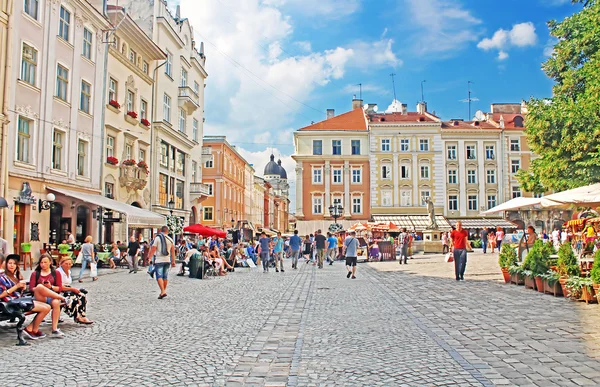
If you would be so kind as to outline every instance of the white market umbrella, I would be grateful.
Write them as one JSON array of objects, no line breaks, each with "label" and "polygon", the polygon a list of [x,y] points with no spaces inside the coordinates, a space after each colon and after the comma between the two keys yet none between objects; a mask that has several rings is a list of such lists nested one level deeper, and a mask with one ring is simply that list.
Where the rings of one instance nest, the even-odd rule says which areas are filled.
[{"label": "white market umbrella", "polygon": [[486,215],[493,214],[506,211],[510,211],[522,209],[528,209],[540,205],[541,199],[539,198],[517,197],[501,204],[481,213],[482,215]]},{"label": "white market umbrella", "polygon": [[600,206],[600,183],[590,185],[581,187],[549,195],[542,198],[541,205],[544,207],[562,207],[570,205],[585,207],[596,207]]}]

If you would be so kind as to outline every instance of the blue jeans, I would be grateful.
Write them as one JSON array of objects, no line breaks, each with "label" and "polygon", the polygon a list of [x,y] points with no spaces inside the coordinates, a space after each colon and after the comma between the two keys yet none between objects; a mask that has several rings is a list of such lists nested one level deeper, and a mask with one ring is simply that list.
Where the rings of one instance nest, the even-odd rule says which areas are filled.
[{"label": "blue jeans", "polygon": [[260,256],[260,257],[264,271],[268,271],[269,259],[269,254],[270,253],[261,251]]},{"label": "blue jeans", "polygon": [[171,264],[169,263],[156,263],[155,266],[155,276],[157,280],[159,279],[168,280],[168,275],[170,268]]},{"label": "blue jeans", "polygon": [[456,279],[462,279],[464,276],[467,260],[467,249],[456,249],[455,247],[453,254],[455,266],[455,271]]},{"label": "blue jeans", "polygon": [[487,252],[487,248],[488,240],[486,239],[482,239],[482,243],[483,253],[486,253]]},{"label": "blue jeans", "polygon": [[[79,279],[80,281],[83,277],[83,274],[89,264],[91,264],[92,260],[92,257],[88,256],[84,256],[82,260],[80,273],[79,274]],[[90,265],[90,269],[91,271],[91,267]]]}]

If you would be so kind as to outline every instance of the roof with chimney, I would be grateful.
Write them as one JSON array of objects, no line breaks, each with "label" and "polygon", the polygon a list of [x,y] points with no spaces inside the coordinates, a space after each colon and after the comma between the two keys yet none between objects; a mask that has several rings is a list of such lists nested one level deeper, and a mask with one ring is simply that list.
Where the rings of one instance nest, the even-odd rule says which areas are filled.
[{"label": "roof with chimney", "polygon": [[498,126],[497,126],[485,121],[468,121],[456,120],[447,121],[442,123],[442,129],[459,129],[463,130],[482,129],[492,129],[499,130]]},{"label": "roof with chimney", "polygon": [[504,124],[504,129],[525,130],[524,119],[524,114],[496,113],[493,113],[491,119],[491,120],[499,126],[501,126],[502,120]]},{"label": "roof with chimney", "polygon": [[299,129],[299,131],[367,131],[368,128],[366,118],[362,108],[358,108],[353,110],[311,125]]},{"label": "roof with chimney", "polygon": [[416,123],[421,122],[426,123],[440,122],[439,118],[429,113],[422,114],[417,112],[407,112],[403,113],[397,112],[392,113],[388,113],[378,114],[369,115],[370,123],[411,123],[415,122]]}]

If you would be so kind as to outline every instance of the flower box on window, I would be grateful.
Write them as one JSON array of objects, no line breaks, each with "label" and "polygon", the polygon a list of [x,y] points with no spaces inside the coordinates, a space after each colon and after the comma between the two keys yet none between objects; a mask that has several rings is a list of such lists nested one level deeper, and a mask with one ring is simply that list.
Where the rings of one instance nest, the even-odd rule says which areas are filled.
[{"label": "flower box on window", "polygon": [[148,165],[145,161],[141,160],[137,163],[137,166],[145,171],[148,176],[149,173],[149,169]]},{"label": "flower box on window", "polygon": [[148,120],[144,118],[140,120],[141,124],[147,127],[150,127],[150,123],[149,120]]},{"label": "flower box on window", "polygon": [[113,165],[118,165],[119,162],[117,158],[112,156],[108,156],[106,160],[107,163]]},{"label": "flower box on window", "polygon": [[133,166],[137,164],[135,160],[131,159],[127,159],[129,160],[124,160],[122,163],[122,165],[127,166]]},{"label": "flower box on window", "polygon": [[120,105],[116,100],[110,100],[109,103],[109,105],[117,109],[120,109],[121,106]]},{"label": "flower box on window", "polygon": [[135,111],[129,111],[128,110],[127,115],[135,119],[137,119],[138,115]]}]

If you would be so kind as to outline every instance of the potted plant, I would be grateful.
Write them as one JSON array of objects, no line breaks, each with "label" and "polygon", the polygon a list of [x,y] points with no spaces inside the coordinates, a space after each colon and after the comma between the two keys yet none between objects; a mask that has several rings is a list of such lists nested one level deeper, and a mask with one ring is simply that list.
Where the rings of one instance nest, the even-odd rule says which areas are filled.
[{"label": "potted plant", "polygon": [[554,295],[555,297],[563,295],[559,282],[560,275],[557,271],[550,270],[541,276],[544,282],[544,292],[550,294]]},{"label": "potted plant", "polygon": [[595,252],[593,265],[591,270],[590,273],[590,277],[592,281],[594,291],[597,297],[600,297],[599,291],[600,285],[600,249]]},{"label": "potted plant", "polygon": [[567,296],[568,290],[566,287],[566,283],[568,278],[574,276],[579,276],[581,272],[577,259],[570,244],[566,243],[561,245],[558,251],[557,269],[560,276],[559,281],[564,295]]},{"label": "potted plant", "polygon": [[140,160],[137,164],[138,167],[144,169],[147,175],[149,174],[149,169],[148,165],[145,161],[141,160]]},{"label": "potted plant", "polygon": [[81,249],[82,244],[78,242],[77,242],[73,244],[74,257],[77,258],[78,255]]},{"label": "potted plant", "polygon": [[524,280],[523,269],[522,267],[517,265],[513,265],[508,268],[508,273],[509,273],[511,277],[510,278],[511,283],[513,283],[517,285],[524,285]]},{"label": "potted plant", "polygon": [[65,243],[62,243],[57,246],[57,247],[59,251],[59,254],[67,254],[70,248],[70,245]]},{"label": "potted plant", "polygon": [[515,249],[508,244],[502,246],[501,251],[499,255],[498,262],[500,266],[505,282],[506,283],[511,282],[511,275],[508,271],[509,267],[516,265],[518,258]]},{"label": "potted plant", "polygon": [[528,267],[531,271],[535,281],[537,290],[543,293],[544,291],[544,282],[541,276],[545,274],[549,269],[548,265],[547,260],[550,254],[548,249],[544,247],[544,243],[540,240],[537,240],[532,247],[527,255],[526,260],[528,263]]},{"label": "potted plant", "polygon": [[147,127],[150,127],[150,121],[144,118],[142,118],[140,122],[141,122],[141,124]]},{"label": "potted plant", "polygon": [[122,165],[127,166],[134,166],[136,165],[136,161],[132,159],[130,159],[122,161]]},{"label": "potted plant", "polygon": [[107,163],[113,165],[118,165],[119,162],[117,158],[113,156],[108,156],[106,160]]},{"label": "potted plant", "polygon": [[127,115],[135,119],[137,119],[138,115],[135,111],[129,111],[128,110]]},{"label": "potted plant", "polygon": [[120,105],[116,100],[110,100],[109,103],[109,105],[117,109],[120,109],[121,106]]},{"label": "potted plant", "polygon": [[25,242],[21,243],[21,251],[24,253],[30,253],[31,251],[31,243],[29,242]]},{"label": "potted plant", "polygon": [[586,278],[577,276],[573,276],[568,279],[566,283],[566,287],[569,292],[569,297],[575,300],[585,301],[587,305],[587,303],[592,302],[596,302],[593,293],[592,282],[591,278]]}]

